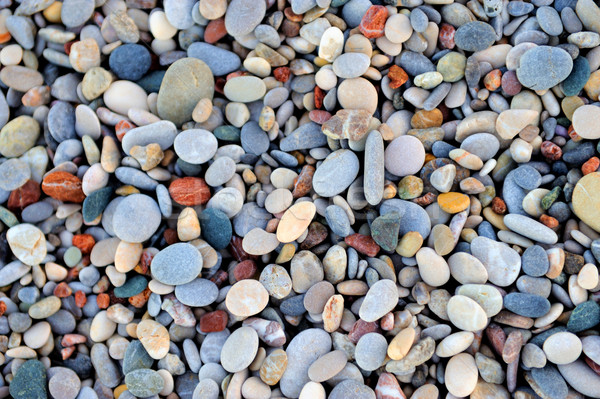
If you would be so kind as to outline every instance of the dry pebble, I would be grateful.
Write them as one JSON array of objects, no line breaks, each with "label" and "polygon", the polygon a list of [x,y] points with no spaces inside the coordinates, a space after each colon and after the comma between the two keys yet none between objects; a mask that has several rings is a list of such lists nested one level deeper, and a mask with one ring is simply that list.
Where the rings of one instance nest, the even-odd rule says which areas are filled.
[{"label": "dry pebble", "polygon": [[0,325],[0,398],[44,398],[291,399],[544,398],[597,397],[600,390],[600,299],[598,295],[600,251],[600,102],[600,7],[592,0],[453,2],[449,0],[404,1],[332,0],[107,0],[0,0]]}]

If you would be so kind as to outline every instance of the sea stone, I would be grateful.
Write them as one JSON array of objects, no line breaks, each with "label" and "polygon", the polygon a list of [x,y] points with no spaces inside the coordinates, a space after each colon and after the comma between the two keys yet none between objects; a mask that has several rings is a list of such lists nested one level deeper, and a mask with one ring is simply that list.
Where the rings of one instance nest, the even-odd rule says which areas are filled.
[{"label": "sea stone", "polygon": [[522,85],[534,90],[543,90],[548,89],[560,83],[568,77],[573,67],[573,61],[571,57],[565,50],[556,47],[542,46],[531,48],[521,56],[517,73],[517,77]]},{"label": "sea stone", "polygon": [[158,93],[157,108],[159,116],[163,119],[169,120],[178,126],[187,121],[192,120],[192,113],[198,102],[204,98],[212,99],[214,92],[214,80],[213,75],[210,69],[203,61],[193,58],[184,58],[174,62],[167,70],[164,76]]}]

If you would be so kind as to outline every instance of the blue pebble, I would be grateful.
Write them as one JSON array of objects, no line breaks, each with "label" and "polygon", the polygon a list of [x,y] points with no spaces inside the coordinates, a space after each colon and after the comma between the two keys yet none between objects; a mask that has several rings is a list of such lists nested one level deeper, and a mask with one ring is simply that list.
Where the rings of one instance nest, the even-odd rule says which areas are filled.
[{"label": "blue pebble", "polygon": [[133,81],[141,79],[148,71],[151,65],[151,58],[150,53],[145,46],[137,44],[124,44],[112,51],[109,58],[109,65],[112,71],[121,79],[129,80]]}]

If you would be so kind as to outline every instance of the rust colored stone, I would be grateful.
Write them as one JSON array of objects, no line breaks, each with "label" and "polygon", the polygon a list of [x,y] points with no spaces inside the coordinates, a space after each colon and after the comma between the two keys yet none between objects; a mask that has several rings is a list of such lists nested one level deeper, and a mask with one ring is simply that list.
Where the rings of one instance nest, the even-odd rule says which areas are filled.
[{"label": "rust colored stone", "polygon": [[544,224],[546,226],[552,229],[554,229],[558,227],[559,223],[557,219],[551,216],[543,214],[540,218],[540,222]]},{"label": "rust colored stone", "polygon": [[72,289],[64,282],[60,282],[54,289],[53,294],[58,297],[61,298],[65,298],[71,295],[72,293]]},{"label": "rust colored stone", "polygon": [[78,177],[63,171],[58,171],[48,174],[43,180],[41,188],[45,194],[55,199],[65,202],[72,202],[81,203],[85,199],[85,195],[82,190],[82,182]]},{"label": "rust colored stone", "polygon": [[345,238],[345,243],[349,245],[355,249],[359,252],[365,255],[372,257],[376,256],[380,249],[379,245],[369,236],[367,236],[360,234],[356,233],[351,235],[350,235]]},{"label": "rust colored stone", "polygon": [[284,83],[288,81],[290,76],[290,69],[291,68],[287,67],[282,66],[284,67],[279,67],[273,70],[273,74],[276,80]]},{"label": "rust colored stone", "polygon": [[529,329],[533,326],[534,320],[531,318],[521,316],[505,310],[503,310],[496,315],[493,320],[498,323],[504,324],[512,327],[525,329]]},{"label": "rust colored stone", "polygon": [[583,164],[581,169],[584,175],[597,171],[599,166],[600,166],[600,159],[597,157],[592,157],[587,161]]},{"label": "rust colored stone", "polygon": [[359,318],[354,324],[351,330],[348,334],[348,338],[351,342],[355,344],[359,341],[361,337],[368,333],[376,332],[380,332],[377,322],[367,322]]},{"label": "rust colored stone", "polygon": [[293,22],[301,22],[303,18],[303,15],[301,14],[297,14],[293,12],[291,7],[286,7],[284,10],[284,14],[287,19]]},{"label": "rust colored stone", "polygon": [[294,37],[298,36],[300,28],[300,24],[298,22],[294,22],[287,19],[282,22],[282,24],[280,30],[286,37]]},{"label": "rust colored stone", "polygon": [[554,161],[559,160],[562,156],[562,150],[559,146],[554,143],[550,141],[544,141],[541,145],[540,150],[543,156],[548,159]]},{"label": "rust colored stone", "polygon": [[236,281],[253,278],[256,274],[258,270],[255,262],[251,259],[247,259],[239,263],[235,266],[233,271],[233,275]]},{"label": "rust colored stone", "polygon": [[315,86],[314,93],[314,102],[315,108],[319,109],[322,108],[323,104],[323,100],[326,94],[319,86]]},{"label": "rust colored stone", "polygon": [[69,358],[74,352],[76,348],[77,347],[71,346],[73,347],[68,347],[61,349],[61,356],[63,360],[65,360]]},{"label": "rust colored stone", "polygon": [[217,310],[212,312],[204,314],[200,319],[200,329],[202,333],[218,332],[222,331],[226,328],[228,321],[228,315],[226,311],[221,310]]},{"label": "rust colored stone", "polygon": [[78,234],[73,236],[72,245],[78,248],[84,254],[89,254],[93,248],[95,244],[95,239],[89,234]]},{"label": "rust colored stone", "polygon": [[215,20],[211,20],[208,24],[205,29],[204,36],[204,41],[211,44],[215,43],[219,40],[227,35],[227,32],[225,27],[224,18],[220,18]]},{"label": "rust colored stone", "polygon": [[62,339],[61,341],[61,345],[65,347],[68,347],[80,344],[86,343],[87,339],[86,336],[80,334],[76,334],[70,333],[72,334],[65,334]]},{"label": "rust colored stone", "polygon": [[296,179],[294,183],[294,188],[292,192],[293,198],[299,198],[304,196],[309,193],[312,188],[312,182],[313,176],[316,170],[314,166],[310,165],[305,165]]},{"label": "rust colored stone", "polygon": [[0,302],[0,317],[3,316],[7,309],[7,307],[6,303],[2,302]]},{"label": "rust colored stone", "polygon": [[451,25],[446,23],[442,23],[440,27],[439,34],[439,42],[442,48],[451,49],[455,48],[454,34],[455,36],[455,28]]},{"label": "rust colored stone", "polygon": [[80,308],[83,308],[87,302],[87,298],[84,292],[80,290],[78,291],[76,291],[74,297],[76,306]]},{"label": "rust colored stone", "polygon": [[396,65],[392,65],[389,70],[388,75],[389,80],[390,78],[389,88],[396,89],[400,87],[408,81],[408,76],[404,69]]},{"label": "rust colored stone", "polygon": [[151,293],[150,289],[146,288],[145,290],[140,293],[136,295],[129,298],[128,301],[131,305],[137,308],[140,308],[144,306],[147,302]]},{"label": "rust colored stone", "polygon": [[178,237],[177,232],[175,229],[169,228],[164,231],[163,236],[168,245],[171,245],[178,242],[179,241]]},{"label": "rust colored stone", "polygon": [[384,36],[384,30],[386,21],[388,16],[388,12],[385,6],[376,5],[372,5],[363,16],[359,28],[360,32],[366,37],[370,39],[377,38]]},{"label": "rust colored stone", "polygon": [[504,201],[504,200],[499,197],[495,197],[492,199],[491,206],[493,211],[497,214],[498,214],[502,215],[506,213],[507,209],[506,205]]},{"label": "rust colored stone", "polygon": [[211,196],[210,190],[204,179],[195,177],[185,177],[174,180],[169,187],[169,192],[173,200],[179,204],[186,206],[193,206],[206,204]]},{"label": "rust colored stone", "polygon": [[28,180],[24,185],[15,190],[13,190],[9,196],[7,203],[7,207],[12,211],[22,211],[26,207],[38,201],[41,195],[40,187],[38,183],[32,180]]},{"label": "rust colored stone", "polygon": [[133,123],[125,119],[123,119],[118,122],[115,126],[115,132],[116,136],[119,141],[122,141],[123,138],[128,131],[136,127]]},{"label": "rust colored stone", "polygon": [[110,304],[110,299],[109,295],[105,293],[100,293],[102,294],[98,294],[96,298],[97,304],[100,309],[107,309]]},{"label": "rust colored stone", "polygon": [[584,360],[589,367],[598,375],[600,375],[600,365],[599,365],[585,355],[582,356],[584,356]]},{"label": "rust colored stone", "polygon": [[502,83],[502,73],[499,69],[495,69],[491,71],[484,77],[484,84],[486,88],[487,89],[492,92],[495,91],[501,87]]}]

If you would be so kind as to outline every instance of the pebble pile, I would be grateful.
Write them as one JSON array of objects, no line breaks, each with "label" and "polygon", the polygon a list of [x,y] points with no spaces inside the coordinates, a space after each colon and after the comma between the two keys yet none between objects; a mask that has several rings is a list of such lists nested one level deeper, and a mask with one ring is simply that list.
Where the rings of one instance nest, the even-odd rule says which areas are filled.
[{"label": "pebble pile", "polygon": [[509,399],[600,399],[600,6],[590,0],[0,0],[0,399],[297,399]]}]

